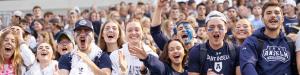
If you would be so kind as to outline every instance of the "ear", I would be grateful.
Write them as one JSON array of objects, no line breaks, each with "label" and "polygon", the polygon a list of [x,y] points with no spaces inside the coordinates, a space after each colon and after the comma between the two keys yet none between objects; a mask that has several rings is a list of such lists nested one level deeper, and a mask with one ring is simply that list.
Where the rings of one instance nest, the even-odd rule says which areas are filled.
[{"label": "ear", "polygon": [[281,23],[285,22],[284,21],[284,15],[282,15],[281,18]]}]

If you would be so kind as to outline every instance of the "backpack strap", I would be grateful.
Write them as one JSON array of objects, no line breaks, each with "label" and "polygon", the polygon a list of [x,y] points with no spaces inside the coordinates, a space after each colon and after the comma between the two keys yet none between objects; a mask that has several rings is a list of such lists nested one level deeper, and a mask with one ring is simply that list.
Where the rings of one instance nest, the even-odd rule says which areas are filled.
[{"label": "backpack strap", "polygon": [[263,48],[265,45],[263,40],[257,37],[256,37],[258,45],[258,46],[255,51],[256,51],[257,55],[260,55],[263,49]]},{"label": "backpack strap", "polygon": [[296,61],[297,63],[296,58],[296,54],[295,49],[296,51],[295,42],[289,37],[285,37],[286,40],[288,44],[290,50],[291,56],[292,66],[292,70],[294,74],[295,72],[295,75],[299,75],[298,73],[297,66],[296,68],[297,64]]},{"label": "backpack strap", "polygon": [[206,47],[206,43],[202,43],[204,44],[199,44],[200,54],[200,66],[201,70],[202,70],[205,64],[205,61],[207,57],[207,51],[208,51]]},{"label": "backpack strap", "polygon": [[236,51],[235,47],[236,47],[232,42],[229,41],[227,42],[229,49],[230,54],[229,52],[231,60],[235,61],[236,59]]}]

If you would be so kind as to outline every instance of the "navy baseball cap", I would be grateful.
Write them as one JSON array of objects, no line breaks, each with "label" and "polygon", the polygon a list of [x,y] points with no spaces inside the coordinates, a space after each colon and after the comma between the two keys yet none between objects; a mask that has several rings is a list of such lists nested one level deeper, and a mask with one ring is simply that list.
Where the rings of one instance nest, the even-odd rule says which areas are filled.
[{"label": "navy baseball cap", "polygon": [[56,36],[57,42],[58,44],[62,39],[62,37],[65,37],[71,41],[71,43],[75,45],[74,36],[73,38],[72,32],[65,30],[59,32],[57,38]]},{"label": "navy baseball cap", "polygon": [[86,27],[90,29],[92,32],[93,30],[93,26],[91,21],[84,19],[80,19],[82,20],[78,20],[75,24],[75,28],[74,31],[76,31],[78,29]]}]

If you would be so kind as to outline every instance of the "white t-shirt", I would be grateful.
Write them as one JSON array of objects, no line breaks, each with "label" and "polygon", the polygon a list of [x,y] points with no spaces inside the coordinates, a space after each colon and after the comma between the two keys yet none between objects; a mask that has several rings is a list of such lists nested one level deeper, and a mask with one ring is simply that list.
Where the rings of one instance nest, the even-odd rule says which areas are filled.
[{"label": "white t-shirt", "polygon": [[27,71],[26,75],[53,75],[55,71],[55,66],[58,67],[58,62],[56,60],[52,60],[49,64],[48,66],[43,69],[42,70],[39,62],[35,62],[30,68],[29,71]]},{"label": "white t-shirt", "polygon": [[296,47],[296,52],[299,51],[300,51],[300,32],[297,33],[297,38],[295,43]]},{"label": "white t-shirt", "polygon": [[[113,51],[110,56],[110,58],[112,62],[112,71],[111,75],[118,75],[120,74],[119,59],[118,51],[122,51],[124,53],[125,59],[127,63],[128,67],[128,72],[127,72],[128,74],[126,75],[141,75],[140,71],[141,69],[142,64],[143,66],[143,62],[139,60],[140,59],[136,57],[131,55],[129,52],[128,48],[128,44],[127,43],[123,45],[121,49]],[[151,54],[158,57],[158,55],[148,46],[144,44],[143,43],[143,47],[147,54]]]}]

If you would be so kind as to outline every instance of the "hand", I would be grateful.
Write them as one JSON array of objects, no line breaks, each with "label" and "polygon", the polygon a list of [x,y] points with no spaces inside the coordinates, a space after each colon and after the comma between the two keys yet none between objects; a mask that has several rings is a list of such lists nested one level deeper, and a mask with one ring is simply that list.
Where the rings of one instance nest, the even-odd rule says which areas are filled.
[{"label": "hand", "polygon": [[147,54],[146,53],[143,49],[133,46],[129,46],[129,51],[131,54],[132,55],[137,57],[142,60],[145,60],[147,58]]},{"label": "hand", "polygon": [[57,64],[56,63],[54,70],[52,71],[54,71],[53,75],[61,75],[59,73],[59,69]]},{"label": "hand", "polygon": [[11,27],[10,26],[5,28],[1,30],[0,31],[0,35],[5,32],[9,30],[10,30]]},{"label": "hand", "polygon": [[158,8],[162,8],[166,6],[169,1],[167,0],[159,0],[157,6]]},{"label": "hand", "polygon": [[18,30],[17,32],[16,30],[16,35],[17,35],[20,42],[23,42],[24,40],[23,35],[24,31],[22,30]]},{"label": "hand", "polygon": [[118,51],[119,60],[119,64],[120,66],[121,72],[126,72],[128,68],[127,63],[125,59],[125,57],[122,51]]},{"label": "hand", "polygon": [[297,34],[291,33],[286,36],[292,39],[292,41],[296,41],[297,37]]},{"label": "hand", "polygon": [[76,55],[77,55],[82,59],[88,59],[87,56],[88,58],[87,54],[84,53],[80,51],[76,51]]}]

